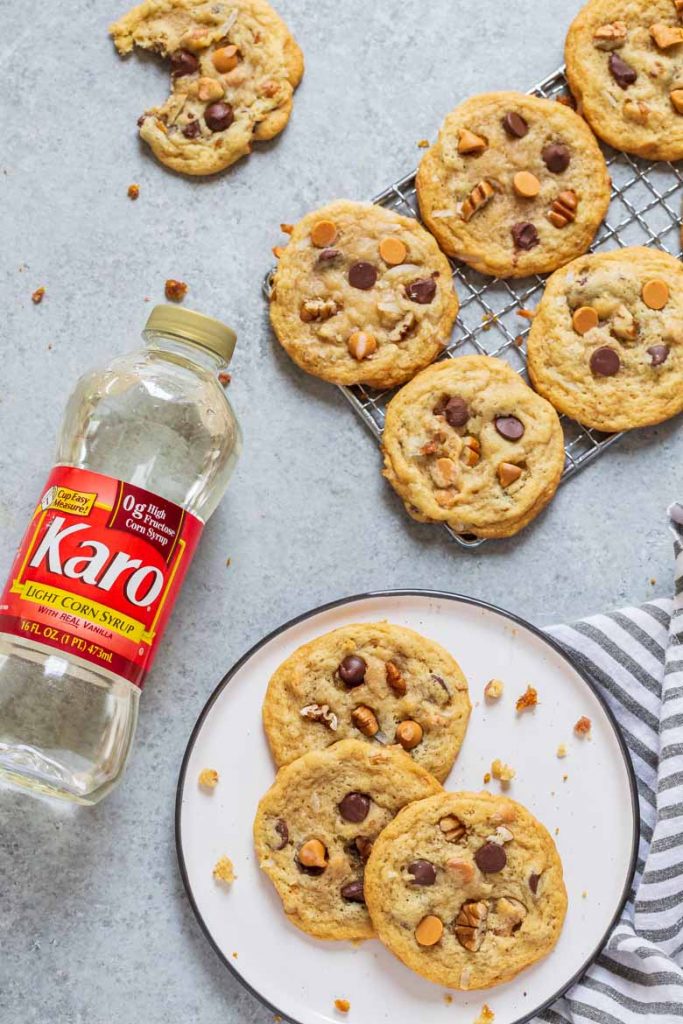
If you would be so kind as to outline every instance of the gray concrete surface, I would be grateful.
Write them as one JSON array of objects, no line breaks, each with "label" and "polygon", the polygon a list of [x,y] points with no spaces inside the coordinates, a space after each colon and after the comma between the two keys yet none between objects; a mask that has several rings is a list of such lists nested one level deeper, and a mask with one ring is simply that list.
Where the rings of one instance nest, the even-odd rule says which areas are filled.
[{"label": "gray concrete surface", "polygon": [[[380,477],[377,451],[336,390],[300,374],[273,345],[259,288],[282,222],[295,220],[309,208],[334,196],[368,197],[417,163],[419,138],[433,137],[443,114],[468,93],[499,87],[527,88],[561,63],[563,34],[580,0],[439,0],[410,4],[384,0],[280,0],[279,7],[306,51],[307,71],[287,133],[220,177],[194,182],[167,172],[138,144],[134,122],[146,105],[165,96],[165,71],[151,59],[118,60],[106,36],[106,24],[126,8],[116,0],[65,0],[28,9],[20,0],[0,0],[3,143],[0,155],[0,258],[2,265],[0,427],[0,574],[5,575],[34,499],[51,463],[55,434],[68,390],[84,367],[135,347],[151,302],[160,301],[169,275],[189,281],[188,305],[224,318],[240,332],[230,395],[245,427],[246,451],[230,491],[208,528],[144,698],[136,749],[123,785],[96,810],[75,810],[0,791],[0,1019],[51,1024],[268,1023],[272,1018],[222,967],[200,934],[183,893],[175,859],[172,823],[175,782],[189,731],[207,696],[229,665],[265,632],[317,603],[368,589],[415,586],[455,590],[496,602],[542,624],[670,592],[672,568],[664,511],[680,481],[680,424],[635,433],[564,489],[547,514],[520,537],[468,553],[451,544],[440,531],[410,523]],[[32,306],[30,294],[40,284],[48,290],[42,306]],[[126,199],[132,181],[141,184],[138,203]]]}]

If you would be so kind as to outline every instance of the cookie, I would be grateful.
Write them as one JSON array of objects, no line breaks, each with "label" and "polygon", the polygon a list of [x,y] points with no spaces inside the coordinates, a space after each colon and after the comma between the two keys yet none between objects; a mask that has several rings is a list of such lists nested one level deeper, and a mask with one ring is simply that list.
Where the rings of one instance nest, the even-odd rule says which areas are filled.
[{"label": "cookie", "polygon": [[195,0],[145,0],[109,28],[119,54],[128,54],[135,45],[170,59],[172,93],[163,105],[147,110],[138,121],[141,136],[164,165],[189,175],[207,175],[223,170],[250,152],[253,140],[269,140],[283,130],[291,113],[293,92],[303,76],[303,54],[284,23],[265,0],[238,0],[202,2]]},{"label": "cookie", "polygon": [[566,43],[566,71],[570,86],[584,116],[598,136],[615,148],[656,160],[680,160],[683,152],[683,7],[674,0],[591,0],[582,9],[570,27]]},{"label": "cookie", "polygon": [[408,967],[437,984],[463,990],[486,988],[509,980],[525,968],[546,956],[557,943],[566,913],[567,901],[561,861],[549,832],[523,806],[507,798],[483,793],[443,793],[408,806],[390,823],[375,842],[366,868],[364,889],[368,908],[379,938]]},{"label": "cookie", "polygon": [[423,220],[447,254],[467,263],[480,272],[501,277],[519,277],[552,271],[587,251],[609,206],[611,184],[602,152],[585,122],[573,110],[556,102],[513,92],[483,94],[469,99],[447,116],[435,145],[424,155],[417,174],[417,192]]},{"label": "cookie", "polygon": [[276,764],[285,765],[310,750],[323,749],[349,736],[376,749],[381,745],[399,743],[415,761],[442,781],[448,775],[464,737],[471,708],[466,680],[454,658],[434,642],[409,629],[384,622],[348,625],[331,631],[300,647],[278,668],[270,680],[263,708],[264,727]]},{"label": "cookie", "polygon": [[371,204],[340,200],[305,216],[293,230],[289,243],[281,253],[272,291],[271,318],[277,338],[294,361],[308,373],[339,385],[365,384],[377,388],[390,388],[408,380],[437,356],[449,339],[458,308],[449,264],[429,234],[415,220]]},{"label": "cookie", "polygon": [[550,278],[528,338],[528,367],[534,386],[559,410],[586,425],[608,433],[658,423],[683,411],[683,265],[674,257],[657,249],[631,248],[582,257]]},{"label": "cookie", "polygon": [[402,499],[409,514],[420,522],[443,522],[457,532],[486,538],[512,536],[529,523],[552,498],[561,478],[565,460],[561,425],[553,406],[533,392],[507,363],[488,356],[464,356],[441,361],[425,370],[398,392],[387,407],[382,444],[385,466],[384,475]]},{"label": "cookie", "polygon": [[441,792],[439,783],[399,748],[372,747],[349,738],[323,750],[312,751],[279,771],[275,782],[259,804],[254,826],[254,839],[259,865],[273,882],[289,920],[300,929],[319,938],[355,940],[373,937],[374,931],[364,902],[364,867],[378,834],[406,804]]}]

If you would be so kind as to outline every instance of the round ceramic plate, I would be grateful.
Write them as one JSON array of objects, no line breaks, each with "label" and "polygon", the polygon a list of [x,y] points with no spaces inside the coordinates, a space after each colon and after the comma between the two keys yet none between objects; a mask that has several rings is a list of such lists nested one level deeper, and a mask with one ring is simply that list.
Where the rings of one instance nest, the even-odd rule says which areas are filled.
[{"label": "round ceramic plate", "polygon": [[[563,993],[600,950],[623,907],[633,876],[639,828],[635,782],[630,762],[614,720],[593,687],[551,640],[513,615],[464,597],[426,592],[392,592],[351,598],[310,612],[266,637],[234,666],[213,693],[193,730],[180,771],[176,809],[176,842],[183,881],[203,931],[225,963],[269,1008],[297,1024],[340,1023],[334,1000],[347,998],[352,1006],[347,1018],[355,1024],[474,1021],[485,1001],[495,1013],[495,1024],[522,1024]],[[252,844],[252,824],[258,801],[274,780],[274,768],[261,723],[261,706],[270,675],[297,647],[323,633],[349,623],[386,619],[413,629],[438,642],[454,655],[468,679],[473,707],[468,733],[445,788],[499,791],[498,781],[484,786],[483,777],[497,757],[517,770],[508,794],[526,805],[555,836],[564,867],[570,907],[558,945],[550,956],[503,986],[480,992],[450,993],[409,971],[375,940],[359,944],[322,942],[306,936],[287,921],[272,885],[259,870]],[[237,878],[229,890],[213,881],[212,868],[223,854],[232,858]],[[530,683],[537,689],[540,703],[534,711],[516,715],[514,702]],[[494,706],[485,705],[482,688],[492,676],[504,680],[504,697]],[[218,770],[221,782],[209,795],[198,788],[198,774],[206,767]],[[572,726],[584,715],[592,720],[591,738],[575,737]],[[562,742],[569,748],[567,757],[559,760],[555,753]]]}]

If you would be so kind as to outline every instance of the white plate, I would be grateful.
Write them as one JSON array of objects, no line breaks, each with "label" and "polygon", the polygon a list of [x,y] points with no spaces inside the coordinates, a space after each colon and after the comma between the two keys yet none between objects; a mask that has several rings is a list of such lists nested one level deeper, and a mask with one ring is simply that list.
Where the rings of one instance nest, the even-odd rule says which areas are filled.
[{"label": "white plate", "polygon": [[[625,902],[633,876],[639,828],[635,782],[628,756],[611,714],[586,679],[547,637],[510,614],[462,597],[424,592],[394,592],[353,598],[313,611],[268,636],[233,667],[209,700],[192,733],[181,769],[176,808],[176,839],[181,872],[192,906],[205,933],[228,967],[273,1010],[299,1024],[340,1023],[333,1004],[336,997],[350,1000],[352,1024],[473,1021],[485,1000],[494,1011],[496,1024],[520,1024],[560,995],[600,950]],[[274,768],[261,724],[261,704],[271,672],[298,646],[331,629],[353,622],[384,619],[407,626],[437,641],[454,655],[468,679],[474,707],[466,739],[445,788],[480,790],[492,760],[499,757],[517,770],[508,794],[524,803],[555,835],[564,866],[570,907],[559,943],[552,955],[506,984],[484,992],[452,993],[448,1002],[445,990],[410,972],[375,940],[355,945],[312,940],[287,922],[272,884],[258,869],[252,845],[252,824],[258,800],[273,782]],[[233,859],[237,879],[229,891],[214,884],[211,868],[222,854]],[[516,716],[514,702],[530,682],[539,690],[537,710]],[[505,680],[505,695],[496,706],[485,706],[482,689],[492,676]],[[206,766],[219,770],[220,783],[210,796],[198,789],[197,776]],[[590,740],[574,737],[573,724],[584,714],[593,721]],[[569,756],[558,760],[555,750],[564,741]],[[486,788],[498,792],[498,782]]]}]

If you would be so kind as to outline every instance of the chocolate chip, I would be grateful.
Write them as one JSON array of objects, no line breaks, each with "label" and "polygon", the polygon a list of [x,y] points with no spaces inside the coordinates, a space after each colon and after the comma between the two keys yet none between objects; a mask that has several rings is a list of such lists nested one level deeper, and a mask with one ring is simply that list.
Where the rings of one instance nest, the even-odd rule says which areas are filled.
[{"label": "chocolate chip", "polygon": [[408,873],[412,875],[414,884],[420,886],[430,886],[434,884],[436,879],[436,869],[432,863],[423,859],[419,859],[408,865],[407,869]]},{"label": "chocolate chip", "polygon": [[569,166],[571,159],[570,150],[566,145],[554,143],[546,146],[542,151],[542,158],[547,168],[551,173],[558,174],[564,172]]},{"label": "chocolate chip", "polygon": [[182,129],[182,133],[186,138],[191,139],[196,138],[200,133],[201,128],[198,120],[191,120]]},{"label": "chocolate chip", "polygon": [[355,655],[347,655],[338,666],[338,673],[340,678],[348,688],[353,688],[359,686],[364,682],[367,665],[365,661],[362,657]]},{"label": "chocolate chip", "polygon": [[207,106],[204,112],[204,119],[207,126],[211,131],[216,132],[225,130],[230,127],[234,120],[234,113],[231,105],[223,101],[218,101]]},{"label": "chocolate chip", "polygon": [[505,866],[507,862],[507,855],[505,849],[501,845],[492,842],[488,842],[478,849],[474,856],[475,862],[481,871],[488,874],[500,872]]},{"label": "chocolate chip", "polygon": [[661,344],[650,347],[647,351],[651,358],[651,366],[659,366],[666,362],[670,351],[668,346],[664,344]]},{"label": "chocolate chip", "polygon": [[494,424],[497,431],[503,438],[509,441],[517,441],[524,435],[525,429],[524,424],[516,417],[512,415],[508,416],[495,417]]},{"label": "chocolate chip", "polygon": [[171,72],[174,77],[181,77],[195,73],[199,67],[199,60],[194,54],[186,50],[180,49],[171,54],[170,60],[171,66]]},{"label": "chocolate chip", "polygon": [[634,68],[615,53],[611,53],[609,60],[609,69],[616,83],[624,90],[636,82],[638,75]]},{"label": "chocolate chip", "polygon": [[469,418],[469,408],[466,401],[460,397],[454,396],[449,399],[444,409],[444,414],[447,421],[453,428],[458,428],[464,426],[467,422]]},{"label": "chocolate chip", "polygon": [[341,815],[347,822],[358,823],[364,821],[370,811],[371,799],[367,795],[357,792],[351,792],[346,794],[339,804],[338,808]]},{"label": "chocolate chip", "polygon": [[433,300],[436,294],[436,280],[432,277],[419,279],[412,282],[405,287],[405,292],[408,299],[413,302],[425,305],[430,304]]},{"label": "chocolate chip", "polygon": [[325,248],[320,251],[317,261],[319,263],[328,263],[337,259],[341,254],[340,250],[332,248]]},{"label": "chocolate chip", "polygon": [[540,874],[532,873],[529,878],[529,887],[533,894],[536,895],[540,879]]},{"label": "chocolate chip", "polygon": [[364,892],[364,885],[362,880],[355,880],[342,886],[341,891],[342,898],[348,902],[361,903],[365,903]]},{"label": "chocolate chip", "polygon": [[614,349],[605,346],[595,350],[590,357],[590,369],[595,375],[602,376],[612,376],[618,374],[621,364],[620,357]]},{"label": "chocolate chip", "polygon": [[360,261],[351,265],[348,274],[348,279],[351,286],[360,290],[369,290],[375,285],[378,274],[377,270],[371,263]]},{"label": "chocolate chip", "polygon": [[521,250],[529,251],[539,244],[539,238],[537,230],[534,225],[528,222],[521,222],[514,225],[511,230],[515,247]]},{"label": "chocolate chip", "polygon": [[289,833],[287,824],[283,819],[279,819],[274,826],[275,831],[280,838],[279,844],[274,846],[274,849],[279,850],[283,849],[287,845],[289,838]]},{"label": "chocolate chip", "polygon": [[527,121],[519,114],[515,112],[508,112],[504,117],[502,123],[505,130],[508,135],[513,138],[523,138],[528,133],[529,129]]}]

